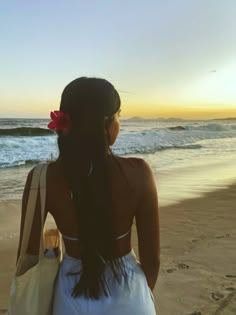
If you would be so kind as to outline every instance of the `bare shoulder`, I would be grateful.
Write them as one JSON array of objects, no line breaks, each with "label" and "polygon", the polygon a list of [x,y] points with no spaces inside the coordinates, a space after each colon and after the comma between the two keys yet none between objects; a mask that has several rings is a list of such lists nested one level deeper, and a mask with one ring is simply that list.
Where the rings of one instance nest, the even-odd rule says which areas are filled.
[{"label": "bare shoulder", "polygon": [[149,166],[148,162],[141,158],[133,157],[127,157],[115,156],[124,166],[129,167],[136,170],[138,169],[142,172],[149,171],[151,170],[150,164]]},{"label": "bare shoulder", "polygon": [[125,157],[115,156],[116,158],[119,162],[122,167],[125,171],[128,176],[132,181],[136,182],[136,185],[138,185],[144,181],[151,177],[153,177],[153,173],[151,168],[147,161],[141,158],[133,157]]}]

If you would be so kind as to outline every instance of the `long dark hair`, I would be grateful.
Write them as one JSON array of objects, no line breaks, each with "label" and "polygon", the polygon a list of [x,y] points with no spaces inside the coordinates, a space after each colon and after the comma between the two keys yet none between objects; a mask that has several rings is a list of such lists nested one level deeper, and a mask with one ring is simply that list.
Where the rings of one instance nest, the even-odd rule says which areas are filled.
[{"label": "long dark hair", "polygon": [[[70,116],[72,122],[70,131],[66,135],[60,132],[58,136],[59,158],[62,162],[63,170],[71,191],[72,199],[77,211],[78,217],[79,235],[80,239],[79,243],[82,265],[80,280],[74,287],[72,294],[75,297],[82,295],[92,298],[97,299],[104,293],[106,297],[110,294],[109,287],[106,280],[104,271],[108,262],[114,275],[114,279],[119,282],[122,277],[126,277],[124,266],[121,259],[112,259],[114,246],[114,235],[112,230],[111,191],[110,176],[108,158],[114,155],[109,146],[109,136],[108,129],[114,118],[114,114],[120,109],[120,97],[113,85],[104,79],[96,78],[80,77],[67,85],[63,91],[61,99],[60,110]],[[104,116],[109,117],[104,123]],[[107,129],[106,138],[104,130]]]}]

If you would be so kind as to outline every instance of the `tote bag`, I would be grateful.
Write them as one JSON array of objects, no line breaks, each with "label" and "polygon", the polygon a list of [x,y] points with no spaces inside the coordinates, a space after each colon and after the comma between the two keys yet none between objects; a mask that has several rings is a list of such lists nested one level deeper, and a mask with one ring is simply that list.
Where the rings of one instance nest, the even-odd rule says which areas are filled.
[{"label": "tote bag", "polygon": [[46,194],[46,178],[47,164],[39,164],[34,169],[28,201],[22,240],[21,249],[16,269],[16,273],[13,279],[10,292],[10,299],[8,313],[10,315],[52,315],[52,309],[53,295],[56,277],[61,257],[60,253],[53,258],[47,258],[44,254],[44,244],[49,237],[52,239],[59,235],[58,230],[51,231],[50,233],[43,234],[43,227],[41,231],[39,255],[37,256],[30,255],[26,253],[30,235],[35,209],[38,190],[40,188],[41,213],[42,223],[44,219]]}]

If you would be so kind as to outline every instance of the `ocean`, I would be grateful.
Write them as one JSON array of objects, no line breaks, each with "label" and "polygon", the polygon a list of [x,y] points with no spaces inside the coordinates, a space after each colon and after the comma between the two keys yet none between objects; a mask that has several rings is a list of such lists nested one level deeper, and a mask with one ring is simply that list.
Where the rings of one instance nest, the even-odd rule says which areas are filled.
[{"label": "ocean", "polygon": [[[135,117],[130,119],[121,119],[121,127],[119,136],[116,142],[112,147],[113,152],[121,156],[135,156],[143,158],[148,161],[153,170],[156,177],[161,203],[166,204],[174,202],[186,197],[196,195],[206,190],[211,190],[236,180],[236,119],[212,120],[153,119],[144,119]],[[0,200],[21,199],[27,173],[37,163],[57,158],[58,154],[56,134],[47,128],[48,119],[0,119]]]}]

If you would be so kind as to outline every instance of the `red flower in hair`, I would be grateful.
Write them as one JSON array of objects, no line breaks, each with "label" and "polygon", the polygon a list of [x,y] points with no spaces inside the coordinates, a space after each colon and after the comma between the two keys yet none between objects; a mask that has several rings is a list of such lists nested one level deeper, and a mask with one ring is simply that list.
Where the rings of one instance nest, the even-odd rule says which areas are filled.
[{"label": "red flower in hair", "polygon": [[56,111],[50,113],[50,118],[51,116],[52,121],[49,122],[48,127],[50,129],[54,129],[56,132],[57,133],[61,130],[64,135],[68,133],[71,127],[71,121],[70,116],[66,113],[64,113],[61,111],[56,110]]}]

